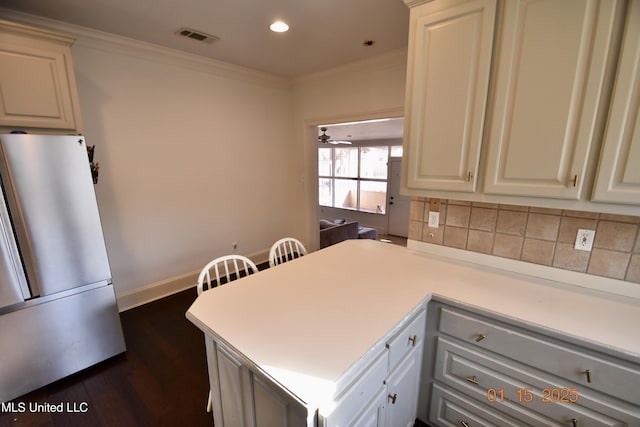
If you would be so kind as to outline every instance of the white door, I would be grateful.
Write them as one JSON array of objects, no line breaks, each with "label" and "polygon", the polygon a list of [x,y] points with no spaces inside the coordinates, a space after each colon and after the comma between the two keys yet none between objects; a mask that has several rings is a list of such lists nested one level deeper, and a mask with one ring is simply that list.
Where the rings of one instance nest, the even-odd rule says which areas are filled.
[{"label": "white door", "polygon": [[389,158],[388,195],[388,204],[387,211],[388,219],[387,234],[404,237],[408,237],[408,228],[410,204],[410,197],[401,195],[400,192],[401,168],[401,158]]}]

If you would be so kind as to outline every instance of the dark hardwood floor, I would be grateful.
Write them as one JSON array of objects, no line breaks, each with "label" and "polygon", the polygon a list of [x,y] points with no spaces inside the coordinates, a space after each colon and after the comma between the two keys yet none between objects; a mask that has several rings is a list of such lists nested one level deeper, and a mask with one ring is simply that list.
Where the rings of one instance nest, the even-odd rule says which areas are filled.
[{"label": "dark hardwood floor", "polygon": [[[25,412],[0,412],[0,426],[40,426],[44,427],[89,426],[209,426],[213,424],[211,415],[205,412],[208,389],[208,384],[203,333],[185,318],[185,312],[197,296],[194,288],[160,300],[120,313],[127,346],[127,352],[14,400],[16,404],[22,402],[26,405]],[[62,403],[79,411],[86,408],[86,412],[29,412],[29,405],[45,402],[55,405]]]}]

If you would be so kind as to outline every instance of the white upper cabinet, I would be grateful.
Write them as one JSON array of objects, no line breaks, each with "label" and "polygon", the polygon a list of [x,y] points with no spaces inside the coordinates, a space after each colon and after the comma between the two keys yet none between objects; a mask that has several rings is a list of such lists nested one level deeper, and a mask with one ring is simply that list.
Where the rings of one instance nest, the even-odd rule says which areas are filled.
[{"label": "white upper cabinet", "polygon": [[12,129],[49,129],[80,132],[80,118],[75,78],[72,64],[70,47],[74,40],[68,36],[15,23],[0,20],[0,126]]},{"label": "white upper cabinet", "polygon": [[423,4],[411,9],[407,82],[405,139],[408,149],[405,166],[408,188],[471,192],[476,190],[476,179],[479,162],[491,61],[495,14],[495,0],[476,0],[471,2],[446,1]]},{"label": "white upper cabinet", "polygon": [[503,3],[496,49],[494,83],[486,143],[487,157],[484,191],[489,194],[541,197],[565,199],[580,199],[591,151],[598,138],[597,129],[602,120],[602,103],[607,91],[607,72],[616,51],[615,27],[619,4],[614,1],[582,0],[510,0]]},{"label": "white upper cabinet", "polygon": [[640,1],[631,1],[629,7],[614,91],[597,175],[593,195],[593,200],[598,201],[640,205]]},{"label": "white upper cabinet", "polygon": [[640,1],[602,0],[511,0],[495,2],[479,0],[404,0],[411,10],[405,115],[405,148],[402,187],[408,195],[637,215],[640,204],[640,37]]}]

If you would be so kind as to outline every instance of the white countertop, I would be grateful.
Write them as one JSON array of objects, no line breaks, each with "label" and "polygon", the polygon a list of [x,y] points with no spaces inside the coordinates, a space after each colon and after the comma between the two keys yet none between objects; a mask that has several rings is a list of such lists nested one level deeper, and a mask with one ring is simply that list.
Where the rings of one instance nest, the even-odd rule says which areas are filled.
[{"label": "white countertop", "polygon": [[640,302],[635,299],[625,299],[554,282],[473,264],[436,257],[395,245],[369,240],[348,240],[339,244],[203,293],[188,310],[187,317],[201,329],[228,344],[305,403],[313,406],[332,394],[340,377],[376,344],[413,309],[433,296],[438,296],[487,310],[572,337],[583,339],[640,359]]}]

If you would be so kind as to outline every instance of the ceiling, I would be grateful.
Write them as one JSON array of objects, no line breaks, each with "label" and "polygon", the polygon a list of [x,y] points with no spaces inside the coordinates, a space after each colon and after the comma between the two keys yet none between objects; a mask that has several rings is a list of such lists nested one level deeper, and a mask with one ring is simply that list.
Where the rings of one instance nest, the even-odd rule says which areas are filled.
[{"label": "ceiling", "polygon": [[394,139],[402,139],[403,135],[403,130],[404,118],[392,118],[380,120],[374,120],[348,123],[334,124],[329,124],[318,126],[327,128],[326,134],[334,141],[356,141],[371,140]]},{"label": "ceiling", "polygon": [[[407,47],[409,9],[402,0],[1,0],[2,7],[148,42],[285,77],[294,77],[330,68]],[[216,41],[205,43],[175,35],[183,26],[218,37]],[[273,33],[268,26],[275,20],[285,20],[291,28],[285,33]],[[366,40],[374,40],[372,47],[363,45]]]},{"label": "ceiling", "polygon": [[[406,48],[408,37],[409,9],[402,0],[0,0],[1,7],[94,29],[211,58],[288,78],[304,75],[400,49]],[[402,138],[403,122],[402,118],[394,120],[353,123],[330,126],[327,133],[334,140],[364,140]],[[220,38],[210,43],[205,43],[176,35],[183,26]],[[285,33],[273,33],[268,26],[275,20],[285,20],[291,28]],[[374,40],[373,46],[364,46],[365,40]]]}]

